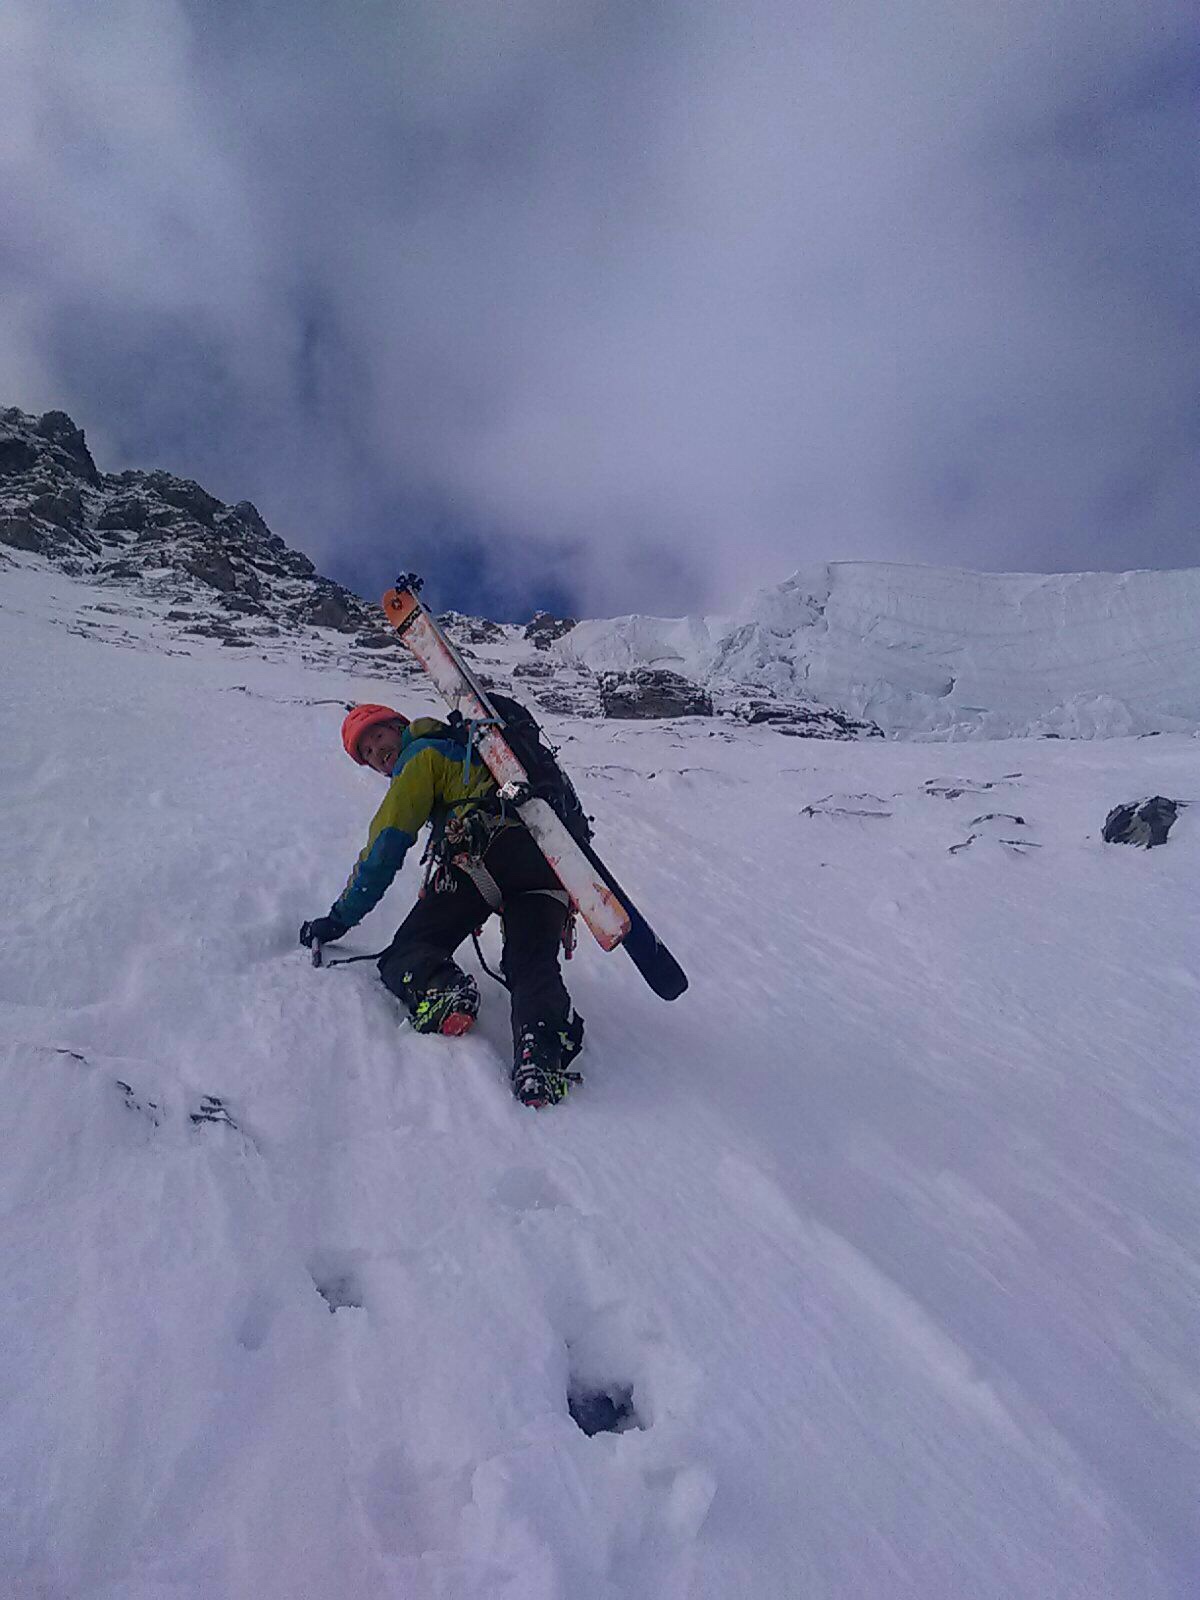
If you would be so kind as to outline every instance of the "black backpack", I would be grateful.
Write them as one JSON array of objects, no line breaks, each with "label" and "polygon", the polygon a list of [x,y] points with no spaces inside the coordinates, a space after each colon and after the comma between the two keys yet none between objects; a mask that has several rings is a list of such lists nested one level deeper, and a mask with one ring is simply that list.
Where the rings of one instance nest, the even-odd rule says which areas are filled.
[{"label": "black backpack", "polygon": [[[547,801],[577,841],[585,845],[593,838],[590,820],[571,781],[557,761],[555,748],[550,746],[538,721],[523,703],[509,696],[489,690],[487,696],[503,723],[503,736],[528,775],[532,794]],[[453,733],[465,744],[467,735],[466,724],[460,720],[450,722]]]}]

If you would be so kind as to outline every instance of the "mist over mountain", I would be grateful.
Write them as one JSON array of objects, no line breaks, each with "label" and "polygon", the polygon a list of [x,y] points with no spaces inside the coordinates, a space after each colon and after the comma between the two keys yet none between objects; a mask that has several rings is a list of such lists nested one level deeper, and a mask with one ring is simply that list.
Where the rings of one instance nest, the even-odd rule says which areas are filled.
[{"label": "mist over mountain", "polygon": [[[819,736],[885,735],[941,739],[1037,735],[1086,738],[1190,730],[1200,726],[1200,571],[1003,575],[868,562],[808,564],[783,583],[759,590],[719,617],[532,620],[527,627],[463,618],[467,644],[516,643],[527,692],[548,709],[620,716],[714,715]],[[0,547],[47,560],[67,574],[169,601],[162,624],[184,636],[206,634],[231,647],[269,652],[276,640],[301,639],[309,651],[360,663],[374,652],[402,674],[412,669],[375,603],[320,574],[309,558],[287,546],[248,500],[227,506],[199,485],[160,470],[101,473],[73,419],[58,411],[36,417],[12,407],[0,413]]]}]

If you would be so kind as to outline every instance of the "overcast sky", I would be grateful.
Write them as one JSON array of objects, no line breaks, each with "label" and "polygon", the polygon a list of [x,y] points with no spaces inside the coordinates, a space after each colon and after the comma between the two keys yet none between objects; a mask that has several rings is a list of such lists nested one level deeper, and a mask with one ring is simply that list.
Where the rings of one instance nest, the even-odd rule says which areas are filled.
[{"label": "overcast sky", "polygon": [[277,531],[350,586],[373,595],[404,565],[428,572],[434,603],[525,616],[539,602],[593,614],[714,610],[811,560],[883,559],[1009,570],[1200,566],[1200,10],[1156,0],[112,0],[2,0],[0,31],[0,404],[67,409],[84,428],[102,469],[164,466],[260,508]]}]

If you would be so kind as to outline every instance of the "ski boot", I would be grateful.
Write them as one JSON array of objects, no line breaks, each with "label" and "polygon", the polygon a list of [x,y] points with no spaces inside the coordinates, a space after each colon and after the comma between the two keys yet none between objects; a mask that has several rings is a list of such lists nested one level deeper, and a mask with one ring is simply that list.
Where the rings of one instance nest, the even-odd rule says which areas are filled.
[{"label": "ski boot", "polygon": [[[562,1102],[573,1083],[582,1082],[580,1074],[567,1070],[564,1060],[565,1050],[560,1036],[550,1024],[540,1022],[526,1026],[518,1039],[512,1078],[513,1094],[523,1105],[537,1109]],[[577,1046],[572,1052],[571,1059],[579,1051]]]},{"label": "ski boot", "polygon": [[476,983],[469,975],[463,974],[459,980],[447,987],[427,990],[410,1005],[413,1030],[421,1034],[436,1033],[452,1036],[463,1035],[473,1026],[479,1010],[480,996]]}]

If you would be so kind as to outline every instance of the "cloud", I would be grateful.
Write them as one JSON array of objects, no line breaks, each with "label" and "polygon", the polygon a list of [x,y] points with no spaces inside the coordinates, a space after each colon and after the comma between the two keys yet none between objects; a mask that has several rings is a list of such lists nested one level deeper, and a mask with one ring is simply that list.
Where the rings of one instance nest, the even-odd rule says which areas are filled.
[{"label": "cloud", "polygon": [[883,5],[550,0],[257,4],[252,0],[11,0],[0,23],[1,180],[7,193],[0,359],[16,404],[65,406],[84,424],[104,465],[172,465],[231,498],[253,497],[282,534],[367,591],[390,578],[397,548],[436,574],[444,602],[521,608],[547,593],[589,611],[712,609],[807,560],[877,558],[1009,569],[1195,564],[1197,477],[1195,117],[1200,35],[1167,0]]}]

